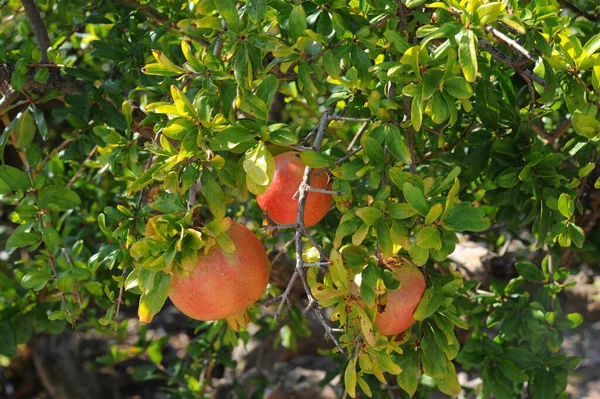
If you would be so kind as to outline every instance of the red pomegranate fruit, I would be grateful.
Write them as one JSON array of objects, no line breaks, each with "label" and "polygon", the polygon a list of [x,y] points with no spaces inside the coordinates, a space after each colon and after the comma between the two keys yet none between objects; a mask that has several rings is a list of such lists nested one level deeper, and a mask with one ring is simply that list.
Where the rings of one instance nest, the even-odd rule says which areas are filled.
[{"label": "red pomegranate fruit", "polygon": [[227,319],[231,328],[236,329],[247,324],[246,309],[260,298],[267,286],[269,275],[269,265],[265,250],[259,239],[249,230],[240,224],[232,222],[228,232],[235,245],[234,253],[227,253],[217,246],[212,247],[207,254],[199,253],[195,267],[188,276],[173,275],[171,279],[169,296],[174,305],[182,312],[193,319],[202,320],[212,320]]},{"label": "red pomegranate fruit", "polygon": [[[297,152],[285,152],[274,157],[276,167],[273,179],[267,191],[257,196],[258,205],[272,221],[278,224],[292,224],[296,223],[298,207],[298,199],[292,199],[303,179],[305,166],[299,158]],[[307,198],[304,217],[305,226],[310,227],[319,222],[327,213],[331,207],[332,197],[328,194],[309,192]],[[328,184],[328,177],[322,170],[316,169],[311,173],[310,186],[326,190]]]},{"label": "red pomegranate fruit", "polygon": [[375,319],[375,323],[382,335],[396,335],[408,329],[414,322],[413,314],[419,303],[423,295],[426,288],[425,280],[419,268],[409,263],[403,263],[396,266],[392,266],[392,270],[396,278],[401,282],[398,288],[387,293],[387,302],[383,312],[378,312]]}]

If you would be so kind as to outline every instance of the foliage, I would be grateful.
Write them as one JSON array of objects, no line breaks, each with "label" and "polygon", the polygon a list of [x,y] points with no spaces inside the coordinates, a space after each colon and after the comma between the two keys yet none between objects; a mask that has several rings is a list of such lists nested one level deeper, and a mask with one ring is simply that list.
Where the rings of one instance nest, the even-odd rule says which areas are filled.
[{"label": "foliage", "polygon": [[[262,216],[254,197],[267,189],[274,175],[273,155],[294,149],[308,167],[329,170],[336,208],[295,246],[310,267],[298,269],[320,307],[332,307],[339,348],[333,348],[348,394],[382,395],[385,384],[396,383],[412,397],[421,383],[453,396],[461,392],[455,368],[479,369],[483,397],[513,398],[526,387],[532,398],[566,397],[566,376],[579,360],[560,353],[563,332],[582,323],[581,315],[563,313],[558,298],[568,274],[563,254],[573,252],[597,260],[595,244],[585,241],[589,229],[580,222],[589,206],[582,199],[595,183],[600,133],[600,36],[592,2],[451,0],[285,1],[281,0],[120,1],[40,1],[53,48],[39,49],[29,20],[16,0],[8,0],[0,11],[0,88],[5,96],[0,111],[5,128],[0,134],[0,209],[11,222],[3,231],[7,253],[17,260],[0,266],[0,355],[14,356],[17,344],[26,343],[34,332],[57,332],[69,326],[123,335],[126,323],[118,312],[139,300],[139,319],[150,322],[167,300],[170,274],[190,272],[199,253],[217,245],[229,253],[236,250],[227,232],[232,219],[245,219],[268,247],[297,234],[293,230],[259,229]],[[487,288],[463,279],[447,260],[463,234],[494,246],[525,232],[531,237],[530,250],[539,256],[518,259],[517,277],[504,281],[495,278]],[[392,271],[397,261],[420,265],[428,284],[411,330],[394,337],[381,336],[373,323],[378,307],[385,305],[386,291],[402,286]],[[196,376],[208,363],[232,366],[226,351],[237,343],[237,336],[221,322],[196,323],[198,335],[189,349],[194,362],[170,380],[181,398],[198,396],[206,383]],[[296,308],[278,326],[273,314],[255,306],[250,312],[262,335],[278,329],[283,344],[293,346],[294,334],[305,334],[302,317]],[[150,379],[163,369],[160,341],[144,342],[143,336],[137,350],[146,352],[156,367],[139,377]],[[108,366],[131,354],[116,350],[100,361]],[[454,327],[469,331],[470,338],[461,350]],[[266,296],[281,295],[281,289],[270,285]],[[12,90],[23,94],[5,106]]]}]

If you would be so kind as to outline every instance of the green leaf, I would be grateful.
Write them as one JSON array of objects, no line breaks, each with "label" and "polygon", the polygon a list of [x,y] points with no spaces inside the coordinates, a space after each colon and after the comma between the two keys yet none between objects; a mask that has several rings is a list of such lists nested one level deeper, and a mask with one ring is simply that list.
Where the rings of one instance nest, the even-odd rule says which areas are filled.
[{"label": "green leaf", "polygon": [[167,124],[162,130],[162,133],[167,137],[176,140],[181,141],[189,133],[194,130],[198,129],[197,125],[191,120],[183,117],[179,117],[170,120]]},{"label": "green leaf", "polygon": [[201,180],[201,192],[207,202],[209,208],[214,217],[218,219],[224,218],[226,213],[226,205],[225,194],[213,175],[210,171],[206,169],[202,171]]},{"label": "green leaf", "polygon": [[224,19],[228,28],[236,33],[240,33],[243,29],[243,27],[236,6],[236,0],[220,0],[214,2],[218,12]]},{"label": "green leaf", "polygon": [[411,114],[411,121],[413,128],[417,131],[419,131],[421,127],[423,114],[423,106],[424,108],[423,102],[420,96],[415,96],[412,101]]},{"label": "green leaf", "polygon": [[72,190],[65,187],[57,186],[45,186],[41,191],[38,197],[38,206],[43,209],[47,209],[52,204],[62,211],[71,210],[77,208],[81,202],[80,198],[77,193]]},{"label": "green leaf", "polygon": [[443,85],[444,89],[452,96],[459,99],[467,99],[471,97],[473,93],[471,86],[464,78],[458,76],[454,76],[444,81]]},{"label": "green leaf", "polygon": [[32,289],[35,291],[39,291],[44,288],[48,281],[50,280],[51,276],[48,272],[40,270],[36,270],[26,274],[21,280],[21,284],[24,288],[28,289]]},{"label": "green leaf", "polygon": [[569,219],[573,216],[574,210],[574,203],[573,201],[568,194],[564,193],[562,193],[559,198],[558,203],[558,209],[561,214],[568,219]]},{"label": "green leaf", "polygon": [[424,323],[423,326],[424,335],[421,341],[421,348],[422,354],[421,358],[423,366],[423,371],[428,375],[435,378],[444,378],[448,372],[448,367],[445,354],[439,347],[436,342],[431,328],[428,323]]},{"label": "green leaf", "polygon": [[523,383],[528,380],[528,376],[521,370],[512,362],[508,360],[504,359],[500,359],[499,363],[499,367],[502,373],[508,378],[514,382],[519,383]]},{"label": "green leaf", "polygon": [[36,126],[33,118],[28,107],[26,110],[20,113],[17,117],[17,121],[12,129],[12,133],[14,133],[17,139],[15,147],[19,149],[24,148],[32,142],[36,132]]},{"label": "green leaf", "polygon": [[333,55],[332,50],[327,50],[322,57],[325,70],[332,78],[337,79],[340,77],[341,72],[340,59]]},{"label": "green leaf", "polygon": [[439,230],[432,226],[424,226],[418,233],[416,237],[416,242],[419,247],[429,249],[441,249],[442,244]]},{"label": "green leaf", "polygon": [[39,241],[39,236],[33,233],[17,230],[11,234],[8,238],[6,242],[6,250],[9,251],[12,249],[17,248],[24,247],[35,244]]},{"label": "green leaf", "polygon": [[43,113],[39,108],[32,104],[31,104],[29,109],[32,111],[34,116],[35,122],[42,138],[44,141],[48,139],[48,127]]},{"label": "green leaf", "polygon": [[428,288],[424,293],[422,298],[418,305],[413,314],[413,318],[418,321],[423,320],[429,317],[440,307],[443,297],[443,295],[440,286],[434,285]]},{"label": "green leaf", "polygon": [[161,309],[166,301],[169,292],[171,276],[161,272],[155,273],[152,288],[143,293],[140,298],[140,302],[138,310],[138,316],[141,322],[149,323],[153,318]]},{"label": "green leaf", "polygon": [[336,162],[327,155],[317,151],[309,150],[300,152],[300,158],[303,164],[312,168],[322,168],[332,166]]},{"label": "green leaf", "polygon": [[176,65],[164,54],[158,50],[152,50],[152,53],[158,63],[164,68],[170,72],[178,74],[183,74],[187,72],[184,69]]},{"label": "green leaf", "polygon": [[398,364],[403,370],[397,377],[397,383],[411,398],[416,392],[421,372],[419,361],[419,353],[412,345],[407,348],[403,348],[403,354],[399,356]]},{"label": "green leaf", "polygon": [[250,21],[254,24],[258,24],[261,20],[265,14],[267,10],[266,1],[264,0],[248,0],[246,3],[246,11],[249,17]]},{"label": "green leaf", "polygon": [[597,115],[598,111],[596,106],[592,104],[585,104],[576,109],[573,113],[572,120],[573,128],[578,135],[591,139],[600,133],[600,121],[597,120]]},{"label": "green leaf", "polygon": [[364,50],[357,45],[354,45],[351,50],[351,59],[352,63],[358,72],[358,74],[363,86],[367,84],[370,80],[371,76],[369,70],[371,66],[371,62],[368,56]]},{"label": "green leaf", "polygon": [[299,80],[303,87],[311,93],[316,94],[318,93],[318,89],[313,82],[311,78],[311,69],[309,65],[303,63],[298,66],[298,74]]},{"label": "green leaf", "polygon": [[529,281],[538,282],[542,282],[546,280],[542,271],[542,270],[532,263],[527,261],[520,261],[515,263],[515,267],[518,274],[524,278]]},{"label": "green leaf", "polygon": [[279,88],[279,82],[277,78],[271,74],[267,74],[261,81],[258,85],[256,89],[256,94],[268,107]]},{"label": "green leaf", "polygon": [[469,82],[475,82],[477,76],[478,68],[476,38],[472,30],[468,29],[463,29],[459,44],[459,60],[465,79]]},{"label": "green leaf", "polygon": [[443,211],[443,205],[439,203],[438,203],[434,205],[433,205],[430,210],[425,219],[425,224],[431,224],[435,222],[442,213]]},{"label": "green leaf", "polygon": [[394,219],[406,219],[411,217],[417,213],[417,210],[407,203],[392,203],[388,205],[387,210]]},{"label": "green leaf", "polygon": [[438,388],[441,392],[446,394],[452,397],[457,397],[462,392],[462,388],[458,380],[454,364],[449,360],[447,360],[446,363],[448,369],[448,373],[443,376],[435,378],[436,383],[437,381]]},{"label": "green leaf", "polygon": [[399,129],[394,126],[394,128],[391,128],[387,131],[385,140],[387,148],[392,155],[402,162],[406,164],[411,164],[412,162],[411,155],[405,138],[401,133]]},{"label": "green leaf", "polygon": [[393,256],[393,244],[390,232],[390,230],[384,220],[379,220],[376,224],[376,233],[377,237],[381,250],[383,257],[389,258]]},{"label": "green leaf", "polygon": [[479,23],[481,26],[492,23],[500,16],[505,7],[504,3],[496,2],[489,2],[491,3],[484,4],[478,7],[476,11],[476,14],[479,19]]},{"label": "green leaf", "polygon": [[54,253],[58,248],[64,246],[64,242],[58,233],[54,228],[50,226],[45,226],[42,233],[42,237],[45,244],[50,253]]},{"label": "green leaf", "polygon": [[356,397],[356,382],[357,384],[356,375],[356,359],[352,358],[349,362],[345,370],[344,377],[344,382],[348,395],[353,398]]},{"label": "green leaf", "polygon": [[0,179],[13,191],[17,191],[21,190],[24,191],[30,188],[30,181],[26,173],[14,167],[6,165],[0,165]]},{"label": "green leaf", "polygon": [[371,226],[375,224],[383,215],[381,211],[377,208],[370,206],[372,207],[368,207],[358,208],[354,213],[361,219],[362,219],[367,226]]},{"label": "green leaf", "polygon": [[307,22],[306,15],[304,9],[301,5],[297,5],[291,10],[288,23],[289,25],[289,30],[290,36],[294,42],[301,36],[305,36],[305,32],[307,28]]},{"label": "green leaf", "polygon": [[180,116],[187,117],[193,117],[197,114],[191,102],[185,94],[175,85],[171,85],[170,91],[174,102],[174,104],[178,111]]},{"label": "green leaf", "polygon": [[374,165],[382,165],[386,163],[385,153],[378,141],[370,137],[365,136],[362,141],[363,146],[368,157],[370,162]]},{"label": "green leaf", "polygon": [[534,372],[532,381],[530,381],[529,391],[530,391],[532,399],[544,399],[551,398],[555,397],[556,383],[556,376],[542,368]]},{"label": "green leaf", "polygon": [[487,217],[485,211],[479,208],[470,207],[468,203],[462,203],[453,208],[445,217],[443,221],[446,226],[455,231],[468,231],[479,232],[487,230],[490,225],[490,221]]},{"label": "green leaf", "polygon": [[405,198],[410,205],[419,212],[422,216],[426,216],[430,210],[430,208],[424,195],[422,190],[419,188],[414,186],[410,183],[407,182],[403,184],[402,190]]},{"label": "green leaf", "polygon": [[336,286],[344,290],[348,289],[348,284],[349,276],[347,271],[344,266],[343,259],[341,254],[337,249],[333,249],[330,256],[331,264],[329,267],[329,271],[331,275],[332,280]]},{"label": "green leaf", "polygon": [[251,150],[246,153],[243,163],[243,167],[246,174],[246,181],[249,191],[256,195],[263,193],[267,189],[273,178],[275,170],[275,162],[273,157],[266,148],[265,144],[261,141]]}]

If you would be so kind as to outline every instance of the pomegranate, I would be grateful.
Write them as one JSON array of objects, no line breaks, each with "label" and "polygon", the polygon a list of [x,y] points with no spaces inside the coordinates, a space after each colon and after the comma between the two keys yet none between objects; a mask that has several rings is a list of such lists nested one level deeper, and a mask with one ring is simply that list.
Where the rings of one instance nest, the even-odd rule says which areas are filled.
[{"label": "pomegranate", "polygon": [[[257,196],[258,204],[271,220],[278,224],[292,224],[296,223],[298,207],[298,199],[292,199],[303,179],[305,166],[299,158],[297,152],[285,152],[274,157],[276,167],[273,180],[266,192]],[[309,192],[307,198],[304,219],[305,226],[309,227],[316,224],[326,215],[330,208],[332,200],[331,195],[313,192]],[[310,185],[317,188],[325,189],[328,185],[328,176],[321,170],[312,170]]]},{"label": "pomegranate", "polygon": [[261,297],[267,285],[269,276],[269,265],[265,250],[259,239],[249,230],[238,223],[232,222],[228,232],[236,248],[234,253],[227,253],[217,246],[212,247],[206,255],[202,252],[198,254],[196,265],[188,276],[172,275],[169,296],[174,305],[187,316],[199,320],[211,320],[226,319],[231,327],[236,330],[247,323],[246,309]]},{"label": "pomegranate", "polygon": [[387,293],[387,302],[383,312],[378,312],[375,319],[375,323],[382,335],[393,335],[398,334],[408,329],[415,321],[412,316],[420,301],[426,288],[425,280],[419,268],[406,261],[398,265],[391,266],[393,272],[395,276],[400,282],[400,287]]}]

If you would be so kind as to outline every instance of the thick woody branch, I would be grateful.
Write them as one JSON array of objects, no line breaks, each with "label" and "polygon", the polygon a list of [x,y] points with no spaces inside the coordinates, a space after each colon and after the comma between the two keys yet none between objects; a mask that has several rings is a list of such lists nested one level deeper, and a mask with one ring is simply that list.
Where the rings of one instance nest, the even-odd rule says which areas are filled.
[{"label": "thick woody branch", "polygon": [[47,51],[51,46],[46,26],[41,17],[39,9],[33,0],[20,0],[23,6],[30,22],[39,48],[41,52],[41,62],[44,63],[48,62]]},{"label": "thick woody branch", "polygon": [[523,77],[530,80],[535,82],[541,85],[545,88],[550,88],[550,85],[542,78],[528,69],[520,66],[511,58],[506,55],[496,48],[491,43],[484,39],[479,39],[478,43],[481,48],[489,53],[497,60],[509,67],[520,73],[519,74]]},{"label": "thick woody branch", "polygon": [[11,106],[18,98],[19,97],[19,93],[11,89],[9,89],[4,95],[2,99],[0,101],[0,115],[4,114],[4,110]]},{"label": "thick woody branch", "polygon": [[[304,171],[302,181],[298,189],[298,211],[295,225],[296,227],[295,242],[296,262],[295,271],[286,289],[280,298],[280,302],[276,314],[276,319],[279,319],[282,310],[285,303],[289,302],[289,295],[293,285],[299,276],[310,304],[305,311],[313,311],[325,330],[326,336],[333,341],[337,348],[343,353],[343,350],[333,332],[332,328],[327,321],[312,294],[306,278],[306,264],[303,259],[304,242],[303,237],[307,237],[319,252],[322,258],[318,265],[326,265],[328,255],[320,246],[308,232],[304,223],[304,217],[306,209],[306,204],[309,191],[312,168],[307,166]],[[317,151],[321,151],[321,145],[331,118],[335,105],[333,105],[326,109],[321,118],[315,132],[312,150]]]},{"label": "thick woody branch", "polygon": [[[69,77],[62,76],[58,68],[48,68],[50,73],[48,80],[44,83],[35,82],[34,76],[36,71],[36,67],[30,67],[25,84],[21,90],[38,95],[43,95],[54,90],[62,94],[66,94],[77,93],[81,94],[85,93],[83,85],[81,82]],[[6,94],[12,91],[10,84],[11,78],[13,71],[13,66],[6,64],[0,64],[0,93]]]}]

